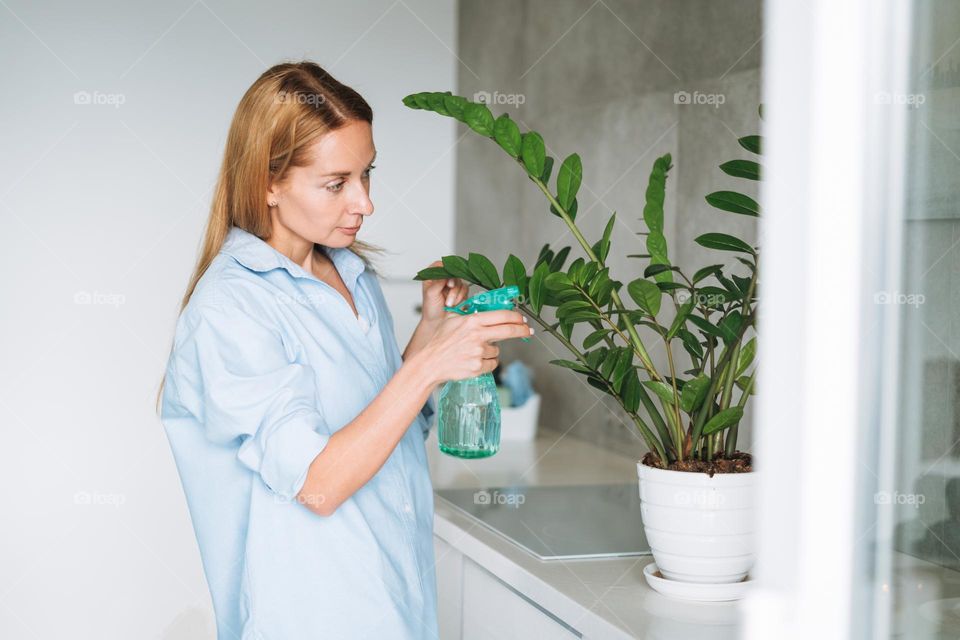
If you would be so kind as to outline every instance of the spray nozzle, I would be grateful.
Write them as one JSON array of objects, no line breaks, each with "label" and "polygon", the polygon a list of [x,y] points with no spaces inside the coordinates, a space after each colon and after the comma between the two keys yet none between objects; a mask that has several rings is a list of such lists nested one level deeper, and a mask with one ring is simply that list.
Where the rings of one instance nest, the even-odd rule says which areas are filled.
[{"label": "spray nozzle", "polygon": [[[465,315],[477,312],[504,309],[513,309],[515,300],[519,295],[519,288],[514,284],[499,288],[481,292],[465,300],[455,307],[445,306],[445,310]],[[526,342],[530,338],[521,338]]]}]

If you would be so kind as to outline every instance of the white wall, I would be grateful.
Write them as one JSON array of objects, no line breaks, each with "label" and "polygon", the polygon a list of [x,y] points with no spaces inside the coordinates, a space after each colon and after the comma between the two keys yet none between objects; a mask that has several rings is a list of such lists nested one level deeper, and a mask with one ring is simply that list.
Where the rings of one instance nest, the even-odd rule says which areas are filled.
[{"label": "white wall", "polygon": [[[6,0],[0,4],[0,57],[4,62],[0,123],[0,203],[4,245],[0,253],[0,422],[3,436],[0,469],[0,636],[4,638],[214,638],[212,611],[179,479],[152,403],[171,341],[178,303],[196,255],[230,117],[240,96],[265,68],[284,59],[312,58],[366,97],[375,110],[374,135],[379,154],[372,188],[376,210],[360,237],[392,250],[383,273],[400,281],[452,249],[454,123],[403,108],[401,97],[416,90],[454,89],[457,68],[454,4],[436,0],[254,3],[219,0],[89,3]],[[401,335],[410,333],[408,310],[418,301],[419,283],[387,285]],[[75,104],[77,91],[108,97],[123,104]]]}]

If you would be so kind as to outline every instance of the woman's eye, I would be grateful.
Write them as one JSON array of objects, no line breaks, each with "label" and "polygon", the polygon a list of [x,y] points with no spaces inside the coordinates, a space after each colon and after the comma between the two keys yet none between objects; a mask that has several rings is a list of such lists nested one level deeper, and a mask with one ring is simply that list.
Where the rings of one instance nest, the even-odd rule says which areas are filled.
[{"label": "woman's eye", "polygon": [[341,190],[343,186],[344,182],[340,182],[335,184],[329,185],[326,187],[328,191],[336,193],[337,192],[341,191]]},{"label": "woman's eye", "polygon": [[370,165],[364,172],[364,177],[369,177],[373,169],[376,168],[375,165]]}]

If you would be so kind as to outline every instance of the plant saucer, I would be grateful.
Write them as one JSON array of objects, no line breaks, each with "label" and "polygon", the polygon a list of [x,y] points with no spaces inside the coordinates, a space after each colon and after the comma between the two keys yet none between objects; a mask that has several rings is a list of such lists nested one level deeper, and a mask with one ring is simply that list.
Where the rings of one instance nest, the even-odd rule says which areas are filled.
[{"label": "plant saucer", "polygon": [[733,583],[695,583],[667,579],[662,576],[655,562],[651,562],[644,567],[644,575],[648,584],[656,591],[666,596],[679,599],[706,602],[720,602],[738,600],[744,597],[752,581],[749,575],[741,581]]}]

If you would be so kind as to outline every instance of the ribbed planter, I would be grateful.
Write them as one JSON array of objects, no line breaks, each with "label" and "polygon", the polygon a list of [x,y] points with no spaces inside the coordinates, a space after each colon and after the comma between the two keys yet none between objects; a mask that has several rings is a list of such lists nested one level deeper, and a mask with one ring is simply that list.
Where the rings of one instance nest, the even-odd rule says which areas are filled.
[{"label": "ribbed planter", "polygon": [[708,474],[657,469],[638,462],[639,487],[642,517],[645,534],[659,571],[665,579],[697,583],[728,583],[741,581],[747,574],[755,561],[755,527],[754,518],[756,473],[717,473],[711,478]]}]

